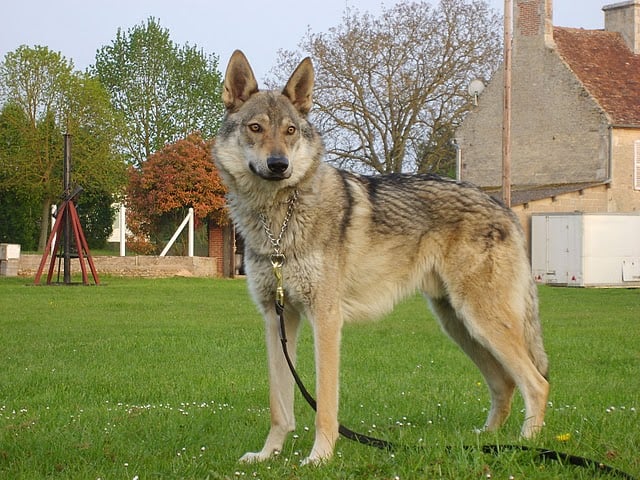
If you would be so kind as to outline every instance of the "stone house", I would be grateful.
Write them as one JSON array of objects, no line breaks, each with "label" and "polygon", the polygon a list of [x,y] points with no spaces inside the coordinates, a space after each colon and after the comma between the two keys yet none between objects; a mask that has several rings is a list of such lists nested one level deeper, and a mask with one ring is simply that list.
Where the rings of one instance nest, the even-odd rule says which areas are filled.
[{"label": "stone house", "polygon": [[[519,215],[528,236],[531,213],[576,212],[592,213],[615,212],[640,212],[640,0],[631,0],[604,6],[605,30],[591,30],[557,27],[552,25],[552,0],[515,0],[512,69],[512,208]],[[474,183],[496,196],[501,196],[502,156],[503,72],[501,68],[490,81],[475,106],[455,134],[459,149],[461,179]]]}]

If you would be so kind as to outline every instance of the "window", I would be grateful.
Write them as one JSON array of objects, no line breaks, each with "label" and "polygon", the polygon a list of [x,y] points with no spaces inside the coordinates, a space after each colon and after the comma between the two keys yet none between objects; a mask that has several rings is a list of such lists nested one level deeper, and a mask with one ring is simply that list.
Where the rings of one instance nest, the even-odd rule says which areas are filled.
[{"label": "window", "polygon": [[640,140],[636,140],[634,143],[634,189],[636,190],[640,190]]}]

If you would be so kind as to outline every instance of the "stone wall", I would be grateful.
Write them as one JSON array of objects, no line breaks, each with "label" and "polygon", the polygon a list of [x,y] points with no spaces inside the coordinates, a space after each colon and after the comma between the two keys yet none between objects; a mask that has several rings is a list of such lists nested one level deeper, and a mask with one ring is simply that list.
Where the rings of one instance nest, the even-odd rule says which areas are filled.
[{"label": "stone wall", "polygon": [[608,207],[611,190],[607,185],[600,185],[582,190],[559,195],[534,201],[521,205],[516,205],[511,208],[519,218],[524,231],[528,243],[531,239],[531,215],[535,213],[564,213],[568,212],[599,213],[606,213],[610,211]]},{"label": "stone wall", "polygon": [[609,211],[626,212],[635,212],[640,210],[640,189],[635,189],[635,181],[634,172],[636,155],[640,155],[640,129],[636,128],[614,128],[612,139],[612,155],[614,159],[612,171],[612,186],[609,203]]},{"label": "stone wall", "polygon": [[640,54],[640,1],[636,0],[629,0],[622,2],[618,2],[607,5],[602,8],[605,13],[605,30],[612,31],[620,32],[625,42],[634,54]]},{"label": "stone wall", "polygon": [[[527,186],[606,181],[609,176],[610,143],[609,122],[604,113],[557,52],[550,28],[550,18],[544,12],[550,12],[551,6],[548,0],[518,0],[518,6],[523,16],[515,19],[532,25],[518,25],[514,39],[512,63],[512,123],[511,127],[512,185]],[[461,149],[462,179],[484,187],[495,187],[502,184],[502,164],[503,71],[500,67],[478,100],[478,104],[469,114],[456,133],[457,142]]]},{"label": "stone wall", "polygon": [[[169,277],[173,276],[194,277],[215,277],[220,275],[217,269],[217,259],[210,257],[194,257],[172,256],[161,257],[155,256],[128,256],[124,257],[114,256],[94,256],[93,259],[98,275],[104,274],[120,276],[153,277]],[[23,276],[35,276],[42,257],[38,255],[22,255],[19,260],[18,275]],[[78,259],[72,259],[71,270],[73,274],[79,274],[81,271]],[[43,273],[43,279],[46,279],[50,261],[49,257]],[[57,275],[57,264],[54,271],[54,275]],[[91,277],[90,271],[87,263],[87,268]]]},{"label": "stone wall", "polygon": [[[600,181],[606,180],[609,174],[609,135],[606,119],[595,102],[586,92],[554,50],[546,48],[536,51],[533,45],[524,45],[521,41],[520,50],[515,56],[512,77],[512,184],[521,186]],[[478,105],[456,132],[457,141],[461,148],[462,179],[484,187],[501,185],[502,125],[502,72],[498,71],[479,99]]]}]

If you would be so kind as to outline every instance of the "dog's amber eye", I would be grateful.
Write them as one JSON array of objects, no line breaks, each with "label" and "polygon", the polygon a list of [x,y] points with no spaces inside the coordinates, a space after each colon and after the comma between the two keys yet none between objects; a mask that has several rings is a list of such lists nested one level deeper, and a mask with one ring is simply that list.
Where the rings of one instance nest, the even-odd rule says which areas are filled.
[{"label": "dog's amber eye", "polygon": [[262,127],[257,123],[252,123],[248,125],[248,127],[251,131],[255,133],[259,133],[262,131]]},{"label": "dog's amber eye", "polygon": [[287,134],[289,135],[293,135],[296,131],[296,127],[294,126],[289,126],[287,129]]}]

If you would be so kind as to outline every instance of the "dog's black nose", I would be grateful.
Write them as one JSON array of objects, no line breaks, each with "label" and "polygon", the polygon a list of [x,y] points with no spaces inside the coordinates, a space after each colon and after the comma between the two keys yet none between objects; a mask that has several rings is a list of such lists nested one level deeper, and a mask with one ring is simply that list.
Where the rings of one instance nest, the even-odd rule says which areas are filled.
[{"label": "dog's black nose", "polygon": [[281,156],[271,156],[267,158],[267,166],[270,171],[277,174],[281,174],[285,172],[288,168],[289,164],[287,157]]}]

